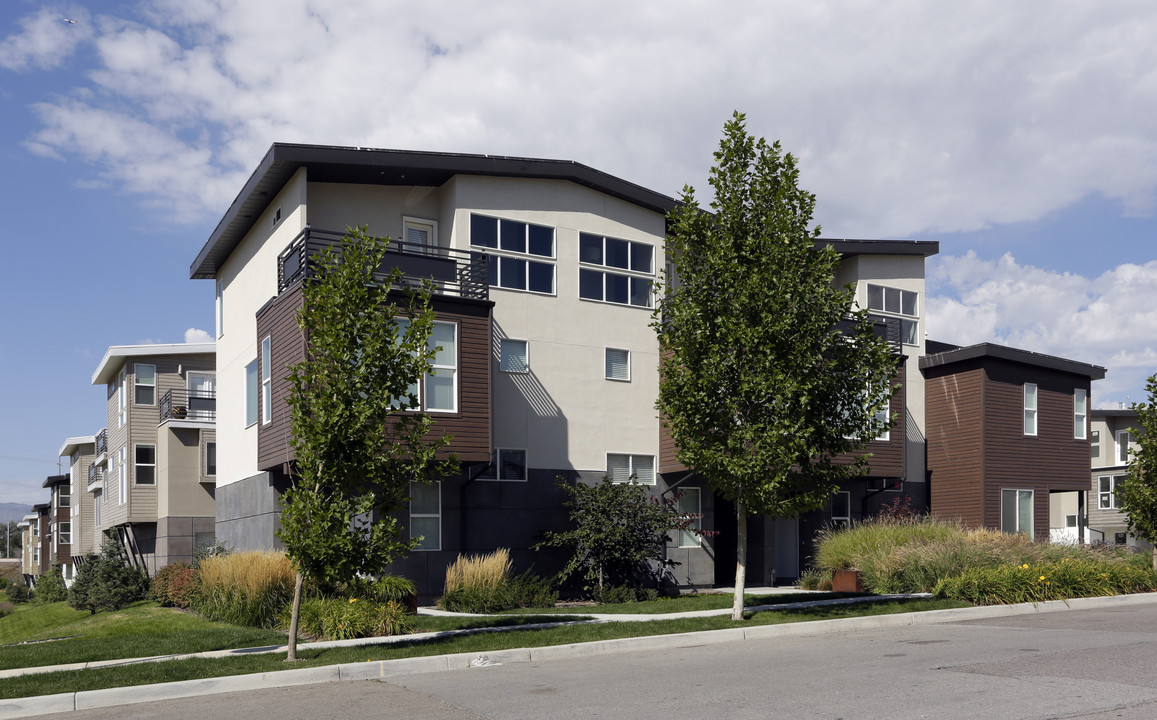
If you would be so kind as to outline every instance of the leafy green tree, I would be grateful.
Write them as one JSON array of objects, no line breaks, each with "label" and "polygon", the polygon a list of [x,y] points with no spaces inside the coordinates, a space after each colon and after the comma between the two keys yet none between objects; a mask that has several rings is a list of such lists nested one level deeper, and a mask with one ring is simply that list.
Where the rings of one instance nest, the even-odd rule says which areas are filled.
[{"label": "leafy green tree", "polygon": [[689,528],[692,521],[679,515],[672,503],[649,497],[645,487],[634,483],[618,483],[605,476],[599,484],[569,483],[560,479],[557,485],[570,496],[566,502],[572,527],[562,532],[548,531],[534,549],[553,547],[569,550],[572,555],[558,576],[563,581],[575,575],[581,576],[584,590],[601,600],[607,587],[640,588],[653,582],[661,571],[673,563],[665,558],[665,545],[670,541],[668,532]]},{"label": "leafy green tree", "polygon": [[456,462],[436,456],[450,438],[431,434],[432,419],[420,410],[416,385],[429,370],[436,348],[429,344],[435,316],[429,305],[429,290],[405,291],[405,307],[399,308],[389,293],[401,280],[400,270],[382,277],[378,271],[389,241],[369,236],[364,228],[352,228],[339,246],[318,256],[315,277],[305,281],[298,324],[306,341],[306,358],[290,369],[291,442],[295,455],[291,487],[282,495],[283,510],[278,535],[297,571],[290,627],[288,660],[296,660],[296,635],[304,579],[324,588],[351,581],[356,576],[380,573],[391,561],[411,549],[417,541],[402,539],[402,528],[393,514],[403,506],[410,482],[431,482],[455,470]]},{"label": "leafy green tree", "polygon": [[58,602],[66,600],[68,595],[60,564],[53,564],[50,570],[39,577],[36,582],[34,596],[37,602],[44,603]]},{"label": "leafy green tree", "polygon": [[1148,398],[1146,402],[1134,403],[1132,409],[1138,414],[1138,426],[1131,434],[1140,449],[1131,452],[1131,460],[1125,480],[1116,486],[1116,495],[1122,509],[1126,514],[1129,531],[1153,545],[1153,567],[1157,571],[1157,374],[1148,378],[1146,387]]},{"label": "leafy green tree", "polygon": [[831,247],[817,246],[819,228],[810,228],[816,198],[798,187],[798,166],[795,157],[746,133],[745,116],[737,112],[726,125],[709,179],[715,194],[710,213],[701,212],[693,188],[685,187],[680,206],[670,213],[667,252],[674,268],[663,277],[663,295],[652,319],[661,347],[659,411],[677,446],[679,461],[705,478],[720,495],[735,503],[738,532],[733,619],[742,620],[746,562],[746,519],[749,513],[788,517],[824,506],[842,481],[867,471],[865,457],[837,463],[835,458],[862,448],[891,424],[875,414],[887,405],[897,365],[885,342],[875,336],[867,311],[853,310],[854,288],[833,285],[840,258]]},{"label": "leafy green tree", "polygon": [[116,541],[106,540],[99,555],[88,553],[77,573],[77,577],[68,591],[69,606],[79,610],[88,610],[93,615],[99,610],[117,610],[132,602],[143,599],[147,596],[149,585],[147,573],[143,569],[132,566],[122,545]]}]

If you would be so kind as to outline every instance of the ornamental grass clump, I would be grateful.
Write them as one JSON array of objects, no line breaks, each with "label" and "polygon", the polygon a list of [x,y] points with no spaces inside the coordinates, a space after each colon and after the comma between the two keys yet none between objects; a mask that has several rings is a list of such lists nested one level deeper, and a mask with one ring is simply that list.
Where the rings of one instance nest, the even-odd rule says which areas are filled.
[{"label": "ornamental grass clump", "polygon": [[413,627],[407,608],[399,602],[391,601],[381,603],[351,597],[347,598],[318,598],[302,601],[298,630],[310,636],[327,640],[338,640],[406,634],[412,632]]},{"label": "ornamental grass clump", "polygon": [[272,628],[278,624],[278,616],[292,600],[295,574],[288,558],[281,551],[250,551],[222,555],[206,559],[200,564],[201,588],[192,609],[208,619],[253,627]]},{"label": "ornamental grass clump", "polygon": [[551,586],[550,582],[528,571],[518,576],[511,576],[512,566],[508,551],[501,548],[487,555],[461,556],[447,568],[444,594],[439,603],[443,609],[457,612],[486,613],[516,608],[537,607],[552,607],[557,601],[557,593]]},{"label": "ornamental grass clump", "polygon": [[981,605],[1008,604],[1157,591],[1157,571],[1132,565],[1089,558],[1077,559],[1066,557],[1057,562],[1031,564],[1007,565],[995,568],[975,568],[938,582],[934,591],[935,597],[963,600]]}]

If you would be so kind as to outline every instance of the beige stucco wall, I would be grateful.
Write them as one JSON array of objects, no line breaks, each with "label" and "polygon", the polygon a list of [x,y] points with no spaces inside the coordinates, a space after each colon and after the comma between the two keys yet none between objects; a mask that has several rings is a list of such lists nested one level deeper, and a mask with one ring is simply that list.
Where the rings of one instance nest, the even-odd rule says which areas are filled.
[{"label": "beige stucco wall", "polygon": [[164,427],[159,431],[157,456],[158,468],[157,476],[158,510],[157,517],[215,516],[213,489],[213,485],[201,482],[203,461],[202,430],[197,428],[182,428]]}]

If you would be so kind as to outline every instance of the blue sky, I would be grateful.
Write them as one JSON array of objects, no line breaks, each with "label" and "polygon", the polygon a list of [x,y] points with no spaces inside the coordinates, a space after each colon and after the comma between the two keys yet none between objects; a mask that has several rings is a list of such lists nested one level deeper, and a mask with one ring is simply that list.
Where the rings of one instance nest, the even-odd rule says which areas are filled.
[{"label": "blue sky", "polygon": [[723,123],[735,108],[747,112],[749,131],[781,142],[801,160],[801,184],[818,195],[817,218],[827,237],[938,239],[942,252],[928,263],[928,336],[955,343],[993,341],[1102,365],[1109,376],[1093,385],[1095,406],[1142,398],[1144,378],[1157,370],[1157,253],[1154,249],[1157,179],[1157,7],[1147,2],[816,2],[585,2],[559,9],[552,3],[412,3],[359,0],[321,5],[303,0],[152,0],[89,2],[7,1],[0,5],[0,197],[6,233],[0,364],[9,380],[0,427],[0,502],[38,502],[65,437],[93,433],[105,425],[103,390],[88,383],[108,345],[200,339],[213,323],[211,282],[188,280],[189,264],[269,144],[278,141],[572,159],[673,196],[688,182],[702,191]]}]

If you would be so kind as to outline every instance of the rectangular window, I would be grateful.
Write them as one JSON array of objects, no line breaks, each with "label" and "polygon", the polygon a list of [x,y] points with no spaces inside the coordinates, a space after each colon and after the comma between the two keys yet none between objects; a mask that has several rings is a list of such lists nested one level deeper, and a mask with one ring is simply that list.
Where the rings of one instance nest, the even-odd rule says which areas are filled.
[{"label": "rectangular window", "polygon": [[127,448],[121,448],[119,451],[119,458],[117,463],[118,475],[118,481],[119,503],[124,505],[127,500]]},{"label": "rectangular window", "polygon": [[434,352],[430,373],[425,377],[426,387],[425,396],[426,410],[432,412],[457,412],[457,327],[456,323],[434,322],[428,342],[429,349]]},{"label": "rectangular window", "polygon": [[134,403],[138,405],[155,405],[156,393],[156,369],[154,364],[135,364]]},{"label": "rectangular window", "polygon": [[[874,416],[875,421],[886,426],[890,419],[890,399],[881,409],[877,410]],[[890,441],[890,429],[885,429],[876,438],[877,441]]]},{"label": "rectangular window", "polygon": [[630,381],[631,377],[630,372],[630,351],[625,349],[605,348],[605,378],[611,380],[626,381]]},{"label": "rectangular window", "polygon": [[851,510],[850,491],[838,491],[833,496],[831,502],[831,519],[833,525],[845,527],[850,524],[851,514]]},{"label": "rectangular window", "polygon": [[259,361],[256,359],[246,365],[245,371],[246,393],[246,428],[257,423],[259,415],[259,394],[260,390],[259,373]]},{"label": "rectangular window", "polygon": [[261,392],[262,414],[262,424],[267,424],[271,422],[271,338],[268,336],[262,340],[261,347]]},{"label": "rectangular window", "polygon": [[607,475],[615,482],[635,482],[639,484],[650,485],[655,485],[654,462],[654,455],[618,454],[608,453],[607,458]]},{"label": "rectangular window", "polygon": [[479,476],[479,480],[495,480],[524,482],[527,480],[526,453],[524,449],[500,449],[495,450],[493,456],[494,460],[492,466]]},{"label": "rectangular window", "polygon": [[124,369],[122,368],[119,373],[117,384],[118,385],[117,396],[118,420],[118,427],[123,427],[126,422],[127,413],[126,409],[127,399],[127,377]]},{"label": "rectangular window", "polygon": [[140,485],[156,485],[156,450],[155,445],[142,445],[135,445],[135,484]]},{"label": "rectangular window", "polygon": [[584,264],[613,268],[617,272],[610,272],[585,268],[579,269],[579,298],[642,307],[652,307],[652,288],[655,264],[653,245],[584,233],[579,234],[579,261]]},{"label": "rectangular window", "polygon": [[1129,431],[1119,431],[1116,436],[1117,444],[1117,460],[1118,464],[1128,464],[1129,460],[1129,445],[1131,440]]},{"label": "rectangular window", "polygon": [[93,506],[94,518],[94,526],[99,529],[101,522],[101,510],[103,495],[99,492],[94,494]]},{"label": "rectangular window", "polygon": [[1119,475],[1115,476],[1098,476],[1098,508],[1104,510],[1111,510],[1119,508],[1116,495],[1116,487],[1118,483],[1124,480],[1125,475]]},{"label": "rectangular window", "polygon": [[1090,440],[1091,458],[1096,459],[1100,457],[1100,431],[1095,430],[1090,433]]},{"label": "rectangular window", "polygon": [[1087,435],[1087,391],[1084,389],[1076,389],[1074,393],[1074,439],[1085,439]]},{"label": "rectangular window", "polygon": [[1029,436],[1037,436],[1037,384],[1025,383],[1023,388],[1024,426],[1024,435]]},{"label": "rectangular window", "polygon": [[701,492],[700,488],[680,488],[680,495],[677,502],[677,511],[684,522],[688,523],[687,528],[678,531],[679,547],[701,547],[701,535],[697,532],[702,530]]},{"label": "rectangular window", "polygon": [[58,545],[71,544],[71,522],[62,522],[58,524],[58,533],[56,541]]},{"label": "rectangular window", "polygon": [[437,223],[431,220],[426,220],[415,218],[403,217],[403,234],[404,244],[400,245],[403,252],[430,254],[436,252]]},{"label": "rectangular window", "polygon": [[216,442],[207,442],[205,446],[205,476],[212,477],[216,476]]},{"label": "rectangular window", "polygon": [[58,507],[64,508],[70,506],[71,486],[67,484],[63,484],[59,486],[58,495]]},{"label": "rectangular window", "polygon": [[471,214],[470,231],[470,243],[472,247],[482,249],[488,260],[489,286],[550,295],[555,295],[555,230],[551,227],[475,214]]},{"label": "rectangular window", "polygon": [[503,372],[516,373],[529,373],[528,350],[528,342],[524,340],[518,340],[504,338],[500,340],[500,368]]},{"label": "rectangular window", "polygon": [[440,483],[411,483],[410,522],[410,539],[419,541],[414,550],[431,551],[440,550]]},{"label": "rectangular window", "polygon": [[1077,528],[1077,515],[1073,514],[1065,515],[1065,528]]},{"label": "rectangular window", "polygon": [[909,345],[920,345],[919,322],[919,296],[918,292],[871,284],[867,284],[868,309],[901,317],[901,323],[902,343]]},{"label": "rectangular window", "polygon": [[1034,491],[1030,490],[1008,489],[1001,489],[1001,528],[1003,532],[1010,534],[1018,533],[1027,535],[1031,539],[1034,535]]},{"label": "rectangular window", "polygon": [[33,562],[38,565],[40,558],[40,549],[39,545],[33,545]]}]

